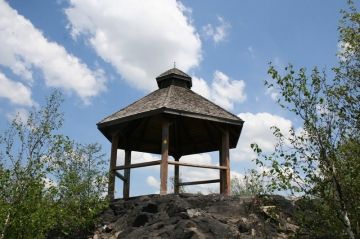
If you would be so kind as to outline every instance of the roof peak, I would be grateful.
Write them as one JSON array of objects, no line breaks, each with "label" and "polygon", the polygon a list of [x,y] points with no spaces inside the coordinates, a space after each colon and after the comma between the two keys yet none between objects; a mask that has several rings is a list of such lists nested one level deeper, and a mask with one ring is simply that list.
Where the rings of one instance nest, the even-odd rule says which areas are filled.
[{"label": "roof peak", "polygon": [[184,72],[179,69],[174,65],[174,67],[164,72],[157,77],[155,78],[161,78],[172,74],[179,75],[184,77],[191,78],[191,77]]},{"label": "roof peak", "polygon": [[176,68],[174,64],[174,67],[168,70],[156,77],[157,85],[158,83],[159,88],[163,88],[167,87],[171,85],[175,85],[190,89],[192,85],[192,81],[190,76],[185,73],[177,68]]}]

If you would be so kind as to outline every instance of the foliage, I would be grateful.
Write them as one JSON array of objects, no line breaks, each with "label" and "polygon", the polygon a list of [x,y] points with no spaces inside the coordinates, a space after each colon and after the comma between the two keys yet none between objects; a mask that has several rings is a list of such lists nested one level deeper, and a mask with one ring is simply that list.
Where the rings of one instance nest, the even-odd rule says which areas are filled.
[{"label": "foliage", "polygon": [[[170,178],[169,176],[169,181],[171,185],[171,191],[174,192],[175,188],[175,178],[176,177],[172,176]],[[179,194],[187,193],[186,192],[185,187],[183,186],[179,186]],[[181,174],[179,178],[179,183],[182,183]]]},{"label": "foliage", "polygon": [[360,231],[355,225],[359,225],[360,205],[358,200],[360,191],[360,157],[359,151],[360,147],[359,121],[360,117],[360,88],[360,74],[359,70],[360,62],[360,14],[351,2],[348,13],[344,11],[339,29],[341,50],[339,54],[339,66],[332,69],[335,76],[331,79],[324,70],[320,72],[316,66],[309,74],[304,67],[297,70],[291,65],[285,66],[285,71],[282,75],[271,63],[268,72],[274,81],[266,81],[265,85],[276,90],[281,95],[278,99],[279,105],[298,116],[303,123],[302,128],[297,130],[293,129],[285,133],[273,126],[273,132],[278,141],[273,153],[264,155],[258,145],[252,143],[252,147],[258,155],[256,161],[258,165],[268,167],[269,171],[264,171],[263,176],[272,179],[267,189],[271,191],[285,191],[320,201],[316,204],[324,217],[332,218],[330,224],[339,231],[339,237],[346,233],[349,238],[354,238],[360,236]]},{"label": "foliage", "polygon": [[55,166],[55,172],[53,172],[53,176],[57,185],[57,205],[59,209],[57,216],[58,223],[53,231],[57,231],[65,235],[74,235],[86,237],[86,229],[91,228],[97,215],[108,203],[104,200],[106,180],[103,167],[105,163],[100,145],[96,144],[83,145],[75,144],[72,142],[68,142],[56,157]]},{"label": "foliage", "polygon": [[231,179],[231,194],[235,196],[253,196],[265,193],[264,182],[264,180],[261,175],[260,175],[254,170],[250,170],[244,174],[246,175],[242,178],[235,177]]},{"label": "foliage", "polygon": [[343,224],[339,223],[339,220],[334,220],[333,215],[336,215],[336,211],[331,207],[327,204],[325,204],[321,198],[315,198],[303,197],[296,201],[296,205],[298,208],[294,215],[294,219],[300,227],[297,233],[299,238],[320,238],[335,239],[345,237],[343,228]]},{"label": "foliage", "polygon": [[94,217],[104,204],[103,192],[105,183],[101,148],[98,144],[82,145],[76,144],[67,137],[57,133],[63,123],[63,115],[60,111],[60,106],[62,102],[62,95],[56,91],[47,99],[46,105],[38,109],[33,109],[26,120],[16,117],[11,123],[8,129],[0,137],[0,238],[45,238],[50,231],[57,231],[57,235],[64,238],[71,237],[71,233],[88,228],[92,224]]}]

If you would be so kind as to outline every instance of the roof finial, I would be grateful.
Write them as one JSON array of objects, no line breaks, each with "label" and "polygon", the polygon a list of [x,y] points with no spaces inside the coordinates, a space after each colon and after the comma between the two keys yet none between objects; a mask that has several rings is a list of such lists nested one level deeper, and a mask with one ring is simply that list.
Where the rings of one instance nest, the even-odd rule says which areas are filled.
[{"label": "roof finial", "polygon": [[174,68],[176,68],[176,61],[174,61]]}]

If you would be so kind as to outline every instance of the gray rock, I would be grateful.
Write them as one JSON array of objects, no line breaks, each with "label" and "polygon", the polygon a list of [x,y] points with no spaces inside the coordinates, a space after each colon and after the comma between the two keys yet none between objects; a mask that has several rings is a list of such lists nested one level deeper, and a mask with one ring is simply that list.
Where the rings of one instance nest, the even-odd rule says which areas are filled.
[{"label": "gray rock", "polygon": [[[164,196],[154,195],[132,198],[128,200],[117,200],[111,204],[109,208],[102,213],[100,217],[100,226],[96,228],[95,234],[92,238],[101,239],[106,238],[117,239],[137,238],[135,239],[149,238],[147,239],[160,238],[193,239],[198,238],[211,239],[264,238],[286,238],[294,236],[299,227],[292,221],[294,209],[294,205],[282,197],[252,198],[226,197],[215,194],[211,195],[199,195],[185,194],[183,195],[166,195]],[[106,225],[105,229],[102,228]]]}]

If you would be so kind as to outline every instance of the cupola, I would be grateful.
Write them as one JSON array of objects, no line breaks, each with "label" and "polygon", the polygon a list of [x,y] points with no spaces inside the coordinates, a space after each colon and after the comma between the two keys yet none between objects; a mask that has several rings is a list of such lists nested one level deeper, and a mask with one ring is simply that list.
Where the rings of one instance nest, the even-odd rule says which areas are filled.
[{"label": "cupola", "polygon": [[174,68],[171,69],[159,75],[156,79],[158,86],[160,89],[168,87],[171,85],[174,85],[182,87],[189,89],[192,87],[192,81],[191,77],[182,71],[174,67]]}]

